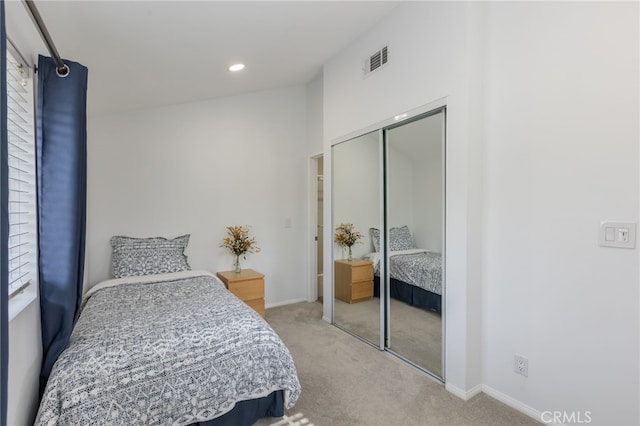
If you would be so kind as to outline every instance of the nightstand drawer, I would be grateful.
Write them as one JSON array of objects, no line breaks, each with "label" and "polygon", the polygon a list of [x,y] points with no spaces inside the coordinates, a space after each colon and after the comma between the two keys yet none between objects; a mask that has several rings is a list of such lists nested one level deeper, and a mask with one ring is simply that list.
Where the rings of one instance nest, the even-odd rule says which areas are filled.
[{"label": "nightstand drawer", "polygon": [[251,269],[245,269],[240,272],[228,271],[218,272],[217,275],[229,291],[248,305],[264,317],[265,313],[264,288],[264,275]]},{"label": "nightstand drawer", "polygon": [[343,260],[334,261],[334,293],[336,298],[347,303],[354,303],[372,299],[373,295],[373,266],[372,262],[354,259],[354,260]]},{"label": "nightstand drawer", "polygon": [[352,268],[352,282],[369,281],[373,280],[373,269],[372,265],[365,265]]},{"label": "nightstand drawer", "polygon": [[259,299],[263,298],[264,294],[264,279],[256,279],[254,280],[240,281],[236,282],[232,282],[228,283],[228,289],[238,297],[242,300],[246,301],[254,299]]},{"label": "nightstand drawer", "polygon": [[264,317],[265,313],[265,304],[264,299],[254,299],[250,300],[247,300],[244,302],[256,311],[262,316]]},{"label": "nightstand drawer", "polygon": [[371,299],[373,294],[373,281],[366,281],[364,282],[358,282],[352,284],[351,297],[353,301],[357,301],[365,299]]}]

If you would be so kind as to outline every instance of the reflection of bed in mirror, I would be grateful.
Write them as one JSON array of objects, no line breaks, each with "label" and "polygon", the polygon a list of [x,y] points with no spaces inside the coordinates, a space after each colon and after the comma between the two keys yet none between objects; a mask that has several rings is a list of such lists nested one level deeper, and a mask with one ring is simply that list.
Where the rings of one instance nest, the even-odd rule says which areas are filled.
[{"label": "reflection of bed in mirror", "polygon": [[[390,295],[393,298],[423,309],[435,311],[440,314],[442,310],[442,254],[430,250],[414,248],[412,239],[406,226],[398,228],[391,228],[389,235],[389,255]],[[380,297],[380,285],[379,262],[380,258],[379,245],[379,235],[377,229],[371,228],[372,239],[375,251],[364,256],[375,264],[374,277],[374,297]]]}]

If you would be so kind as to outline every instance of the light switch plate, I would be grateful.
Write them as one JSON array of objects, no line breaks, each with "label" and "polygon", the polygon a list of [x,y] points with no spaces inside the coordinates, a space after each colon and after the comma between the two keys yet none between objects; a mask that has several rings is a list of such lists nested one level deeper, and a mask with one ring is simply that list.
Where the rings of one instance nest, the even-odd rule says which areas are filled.
[{"label": "light switch plate", "polygon": [[635,249],[636,243],[636,234],[637,224],[634,222],[624,222],[602,221],[600,224],[599,241],[599,245],[603,247],[626,248],[631,249]]}]

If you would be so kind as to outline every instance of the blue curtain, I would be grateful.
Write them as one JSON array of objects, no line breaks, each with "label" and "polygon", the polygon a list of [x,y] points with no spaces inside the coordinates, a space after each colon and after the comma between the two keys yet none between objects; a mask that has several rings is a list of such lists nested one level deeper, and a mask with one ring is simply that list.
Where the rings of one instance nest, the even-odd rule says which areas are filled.
[{"label": "blue curtain", "polygon": [[55,62],[50,58],[40,56],[38,63],[38,90],[36,120],[37,124],[37,170],[39,249],[39,276],[43,355],[43,362],[40,377],[40,393],[42,394],[53,365],[65,347],[79,312],[83,286],[86,215],[86,112],[87,68],[77,63],[64,60],[70,71],[66,77],[57,76]]},{"label": "blue curtain", "polygon": [[8,244],[9,227],[8,206],[8,148],[7,115],[6,54],[6,37],[4,0],[0,0],[0,83],[2,94],[0,102],[0,204],[1,215],[0,236],[0,343],[1,360],[0,365],[0,425],[5,426],[7,418],[7,384],[8,362]]}]

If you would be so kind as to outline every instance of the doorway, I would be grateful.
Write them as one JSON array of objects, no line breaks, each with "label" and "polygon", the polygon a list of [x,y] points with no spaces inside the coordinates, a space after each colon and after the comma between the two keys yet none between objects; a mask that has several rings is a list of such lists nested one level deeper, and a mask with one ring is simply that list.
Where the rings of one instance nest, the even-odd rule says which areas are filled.
[{"label": "doorway", "polygon": [[324,226],[324,179],[323,170],[324,166],[323,155],[319,155],[311,158],[311,175],[312,211],[313,247],[311,257],[312,272],[311,283],[313,287],[310,295],[316,295],[310,299],[323,303],[323,282],[324,276],[323,272],[324,262],[324,238],[323,234]]}]

